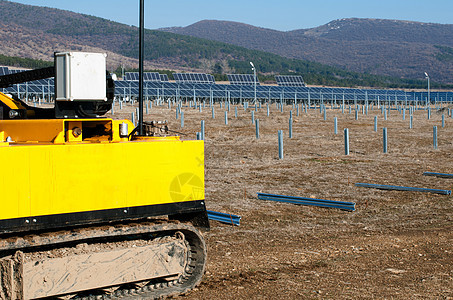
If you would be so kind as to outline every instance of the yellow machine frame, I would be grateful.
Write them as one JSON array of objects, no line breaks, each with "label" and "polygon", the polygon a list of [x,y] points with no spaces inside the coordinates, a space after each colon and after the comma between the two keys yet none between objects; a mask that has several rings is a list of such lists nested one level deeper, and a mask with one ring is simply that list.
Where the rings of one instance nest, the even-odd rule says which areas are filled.
[{"label": "yellow machine frame", "polygon": [[204,203],[204,141],[183,141],[176,137],[149,137],[130,142],[127,137],[121,137],[119,131],[120,123],[128,124],[128,128],[133,128],[132,123],[126,120],[98,119],[55,119],[53,120],[14,120],[0,121],[0,156],[2,160],[2,169],[0,177],[0,189],[2,193],[2,208],[0,212],[0,233],[19,229],[28,230],[32,227],[44,228],[50,225],[81,224],[91,220],[137,218],[148,216],[205,210]]}]

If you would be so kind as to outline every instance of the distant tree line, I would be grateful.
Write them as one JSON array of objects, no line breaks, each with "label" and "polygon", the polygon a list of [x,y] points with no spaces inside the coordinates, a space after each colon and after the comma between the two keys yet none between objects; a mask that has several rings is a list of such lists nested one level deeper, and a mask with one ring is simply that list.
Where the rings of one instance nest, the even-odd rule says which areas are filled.
[{"label": "distant tree line", "polygon": [[0,65],[7,66],[23,68],[31,69],[35,69],[47,67],[55,65],[54,64],[54,62],[39,60],[34,59],[17,57],[13,57],[2,55],[0,53]]}]

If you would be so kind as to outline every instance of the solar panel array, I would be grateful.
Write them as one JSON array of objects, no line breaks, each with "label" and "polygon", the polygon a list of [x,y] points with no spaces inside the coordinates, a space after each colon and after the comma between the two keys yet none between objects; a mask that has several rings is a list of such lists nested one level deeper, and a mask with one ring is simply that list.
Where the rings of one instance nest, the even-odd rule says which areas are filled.
[{"label": "solar panel array", "polygon": [[9,72],[9,71],[8,67],[0,67],[0,76],[5,75],[11,74]]},{"label": "solar panel array", "polygon": [[[366,89],[342,88],[320,87],[287,87],[274,85],[270,86],[257,86],[257,98],[262,99],[279,101],[283,100],[292,102],[296,99],[306,103],[313,102],[334,100],[337,104],[341,104],[344,98],[345,103],[350,105],[363,103],[366,101],[380,101],[394,104],[396,100],[400,103],[419,101],[422,105],[427,99],[427,91],[421,92],[412,92],[400,90]],[[149,97],[203,97],[207,98],[212,97],[219,100],[224,99],[254,99],[254,85],[205,84],[166,82],[158,82],[146,81],[144,84],[144,96]],[[54,92],[54,78],[13,85],[9,88],[0,89],[1,92],[14,94],[21,93],[20,97],[31,96],[44,97],[42,96],[51,97]],[[115,95],[119,97],[130,97],[138,95],[138,81],[131,81],[119,80],[115,82]],[[453,103],[453,92],[435,92],[431,91],[431,103],[442,102]]]},{"label": "solar panel array", "polygon": [[[255,84],[255,80],[254,75],[248,74],[227,74],[228,79],[231,85],[253,85]],[[259,80],[257,76],[256,79],[256,85],[259,85]]]},{"label": "solar panel array", "polygon": [[203,73],[174,73],[173,75],[177,83],[200,83],[213,84],[215,83],[214,76]]},{"label": "solar panel array", "polygon": [[[161,75],[157,72],[144,72],[143,75],[143,80],[146,81],[154,81],[158,82],[161,81],[160,76]],[[124,80],[134,81],[138,81],[139,79],[139,72],[126,72],[124,78],[125,76]]]},{"label": "solar panel array", "polygon": [[300,87],[304,87],[305,85],[304,81],[302,76],[298,75],[276,75],[275,78],[279,86],[285,86]]},{"label": "solar panel array", "polygon": [[[325,101],[332,100],[340,104],[344,100],[348,105],[369,101],[394,103],[398,101],[401,103],[418,101],[422,103],[426,102],[428,97],[427,91],[413,92],[401,90],[365,89],[326,87],[284,86],[269,85],[264,86],[257,86],[256,91],[258,99],[274,100],[279,101],[283,100],[290,101],[298,100],[310,103],[310,101]],[[159,81],[145,81],[144,88],[144,95],[152,97],[201,97],[219,99],[235,98],[240,99],[254,99],[254,79],[252,74],[227,75],[232,84],[213,84],[213,75],[205,74],[201,78],[195,73],[184,73],[183,78],[192,81],[183,83],[179,82],[169,82],[166,74],[159,74]],[[8,88],[1,88],[0,92],[15,94],[20,93],[20,97],[51,97],[54,93],[54,77],[20,84],[16,84]],[[115,84],[115,95],[119,97],[129,97],[138,95],[138,80],[117,80]],[[443,102],[453,103],[453,92],[430,92],[431,103]],[[0,67],[0,73],[10,74],[19,72],[24,70],[10,70],[4,67]]]},{"label": "solar panel array", "polygon": [[9,74],[12,74],[19,73],[27,70],[24,69],[9,69]]},{"label": "solar panel array", "polygon": [[[50,98],[50,95],[54,93],[54,78],[46,78],[48,79],[43,79],[17,84],[12,85],[11,87],[0,89],[0,91],[13,94],[17,94],[18,92],[22,93],[22,98],[25,95],[39,95],[43,97],[46,96]],[[19,73],[28,70],[22,69],[10,69],[7,67],[0,67],[0,75],[6,75]]]},{"label": "solar panel array", "polygon": [[[322,87],[288,87],[272,85],[262,85],[256,87],[257,98],[266,100],[287,101],[293,102],[295,99],[308,103],[312,103],[322,101],[336,101],[337,104],[341,104],[344,97],[345,105],[359,104],[372,101],[381,103],[385,102],[394,104],[396,100],[400,103],[414,103],[416,100],[423,104],[427,99],[427,92],[412,92],[401,90],[367,89],[342,88]],[[218,100],[231,98],[232,99],[254,99],[254,85],[212,84],[183,83],[169,82],[145,82],[144,89],[144,96],[149,97],[186,97],[190,98],[197,97],[213,98]],[[122,97],[129,97],[138,95],[138,81],[115,81],[115,95]],[[431,92],[431,102],[446,102],[453,103],[453,92]]]}]

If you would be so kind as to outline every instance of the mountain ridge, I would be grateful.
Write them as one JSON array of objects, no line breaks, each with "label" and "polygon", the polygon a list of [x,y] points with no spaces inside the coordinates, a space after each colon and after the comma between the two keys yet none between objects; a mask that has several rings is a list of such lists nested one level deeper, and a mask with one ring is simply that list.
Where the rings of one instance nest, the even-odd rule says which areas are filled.
[{"label": "mountain ridge", "polygon": [[264,51],[295,59],[303,59],[344,68],[351,71],[408,78],[422,78],[425,71],[431,74],[440,81],[447,83],[453,83],[453,64],[448,61],[439,60],[438,57],[446,53],[437,46],[453,48],[453,24],[424,23],[420,22],[378,19],[345,18],[333,21],[315,28],[280,31],[258,27],[238,22],[203,20],[185,27],[169,28],[161,29],[171,32],[219,41],[251,49]]}]

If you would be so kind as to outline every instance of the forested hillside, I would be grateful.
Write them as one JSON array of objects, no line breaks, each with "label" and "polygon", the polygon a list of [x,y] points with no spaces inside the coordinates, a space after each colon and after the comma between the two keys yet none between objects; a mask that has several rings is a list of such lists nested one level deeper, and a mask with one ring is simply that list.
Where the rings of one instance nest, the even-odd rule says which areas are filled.
[{"label": "forested hillside", "polygon": [[390,20],[368,19],[343,19],[333,21],[319,27],[285,32],[256,27],[241,23],[224,21],[206,20],[184,27],[165,28],[161,30],[224,42],[252,49],[265,51],[291,58],[308,60],[339,67],[352,71],[406,78],[420,79],[424,78],[424,72],[428,72],[435,81],[453,84],[453,61],[450,59],[453,45],[453,24],[438,24]]}]

